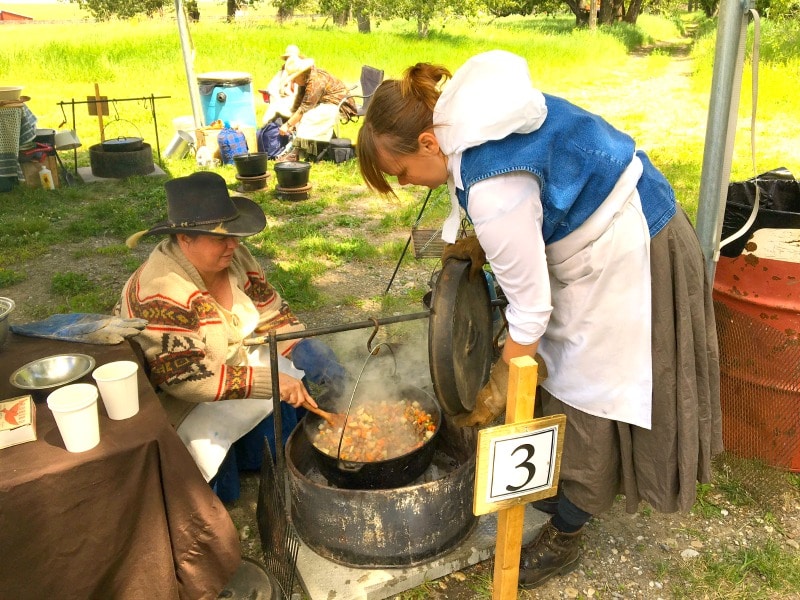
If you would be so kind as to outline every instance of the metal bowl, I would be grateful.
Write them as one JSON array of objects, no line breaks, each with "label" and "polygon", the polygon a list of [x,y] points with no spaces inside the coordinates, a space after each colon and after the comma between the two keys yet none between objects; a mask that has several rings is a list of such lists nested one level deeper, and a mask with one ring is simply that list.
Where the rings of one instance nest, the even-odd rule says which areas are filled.
[{"label": "metal bowl", "polygon": [[18,388],[28,390],[41,390],[53,388],[72,382],[84,376],[95,367],[95,358],[82,354],[61,354],[35,360],[17,369],[10,377],[10,383]]},{"label": "metal bowl", "polygon": [[14,301],[9,298],[4,297],[0,297],[0,347],[1,349],[6,340],[9,330],[9,317],[15,307]]}]

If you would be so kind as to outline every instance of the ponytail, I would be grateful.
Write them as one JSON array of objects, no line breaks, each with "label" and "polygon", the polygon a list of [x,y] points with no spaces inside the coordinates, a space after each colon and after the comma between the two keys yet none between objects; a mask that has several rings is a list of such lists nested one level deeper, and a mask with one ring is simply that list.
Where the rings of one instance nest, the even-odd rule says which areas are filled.
[{"label": "ponytail", "polygon": [[418,137],[433,127],[433,111],[441,92],[440,87],[452,75],[445,67],[426,63],[418,63],[406,70],[401,80],[386,80],[380,84],[372,98],[357,140],[356,151],[362,176],[369,187],[382,194],[392,194],[392,188],[377,163],[379,149],[391,149],[392,153],[402,155],[412,154],[418,150]]}]

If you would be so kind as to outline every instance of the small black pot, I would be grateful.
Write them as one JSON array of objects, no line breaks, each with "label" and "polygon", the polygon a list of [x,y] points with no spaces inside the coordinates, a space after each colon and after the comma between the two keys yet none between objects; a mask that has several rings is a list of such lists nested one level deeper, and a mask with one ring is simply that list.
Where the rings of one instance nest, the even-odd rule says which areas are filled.
[{"label": "small black pot", "polygon": [[39,143],[45,144],[50,146],[54,146],[55,142],[55,137],[56,131],[53,129],[41,129],[37,128],[35,131],[35,135],[34,142]]},{"label": "small black pot", "polygon": [[285,162],[276,163],[274,167],[279,187],[284,189],[291,188],[299,188],[308,185],[309,176],[311,167],[311,163],[287,161]]},{"label": "small black pot", "polygon": [[102,150],[112,152],[132,152],[141,150],[143,146],[143,139],[138,137],[119,137],[103,141],[101,144]]},{"label": "small black pot", "polygon": [[267,170],[268,154],[264,152],[253,153],[237,155],[233,157],[235,166],[239,175],[243,177],[251,177],[263,175]]}]

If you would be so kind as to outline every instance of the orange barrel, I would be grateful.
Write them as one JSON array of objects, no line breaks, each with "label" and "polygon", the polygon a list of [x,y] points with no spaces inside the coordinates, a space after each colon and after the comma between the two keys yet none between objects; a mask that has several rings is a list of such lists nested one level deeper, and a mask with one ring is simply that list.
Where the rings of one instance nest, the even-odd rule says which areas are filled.
[{"label": "orange barrel", "polygon": [[713,293],[720,350],[723,438],[726,450],[737,456],[762,460],[768,465],[800,472],[800,229],[760,229],[755,232],[740,255],[734,258],[721,257],[716,268]]}]

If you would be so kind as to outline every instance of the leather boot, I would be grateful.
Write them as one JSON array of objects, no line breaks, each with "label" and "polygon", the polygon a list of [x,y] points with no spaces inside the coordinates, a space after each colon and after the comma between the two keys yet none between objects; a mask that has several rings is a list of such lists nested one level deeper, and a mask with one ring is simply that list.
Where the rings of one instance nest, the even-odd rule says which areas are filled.
[{"label": "leather boot", "polygon": [[276,157],[275,161],[279,163],[282,162],[295,162],[299,160],[299,150],[295,148]]},{"label": "leather boot", "polygon": [[549,520],[542,527],[535,540],[522,548],[519,578],[519,587],[527,589],[537,587],[555,575],[563,575],[569,573],[577,567],[581,554],[580,544],[582,529],[570,534],[558,531]]}]

